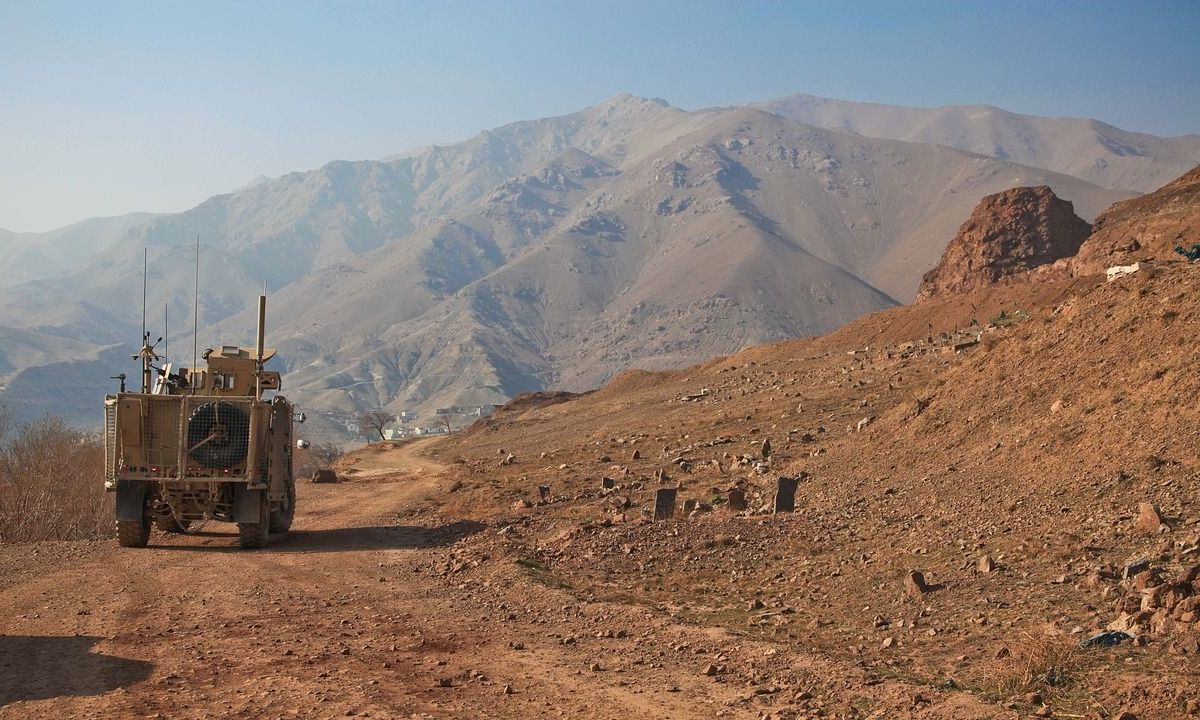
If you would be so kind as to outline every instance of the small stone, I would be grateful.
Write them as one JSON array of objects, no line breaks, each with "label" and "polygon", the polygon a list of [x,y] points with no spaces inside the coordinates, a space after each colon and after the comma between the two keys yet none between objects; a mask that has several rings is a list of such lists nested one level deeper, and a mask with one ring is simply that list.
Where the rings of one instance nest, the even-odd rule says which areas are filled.
[{"label": "small stone", "polygon": [[894,637],[889,636],[882,641],[881,647],[884,649],[889,649],[895,647],[896,641]]},{"label": "small stone", "polygon": [[1147,502],[1143,502],[1138,504],[1138,516],[1136,522],[1136,528],[1140,531],[1151,534],[1156,534],[1162,530],[1164,525],[1159,509],[1154,504]]},{"label": "small stone", "polygon": [[913,596],[921,596],[928,592],[932,589],[926,582],[922,572],[915,570],[909,572],[905,580],[905,588],[908,593]]},{"label": "small stone", "polygon": [[512,695],[514,691],[511,685],[506,684],[502,688],[502,694],[507,695]]},{"label": "small stone", "polygon": [[718,667],[714,664],[709,663],[704,669],[703,674],[707,676],[716,676],[718,673]]},{"label": "small stone", "polygon": [[748,605],[748,609],[752,611],[757,610],[763,609],[765,606],[761,599],[755,597]]},{"label": "small stone", "polygon": [[993,558],[990,555],[986,554],[979,558],[977,564],[977,568],[980,573],[987,574],[994,572],[996,569],[996,564]]},{"label": "small stone", "polygon": [[601,672],[602,668],[601,664],[597,662],[594,662],[589,665],[589,670],[592,672]]}]

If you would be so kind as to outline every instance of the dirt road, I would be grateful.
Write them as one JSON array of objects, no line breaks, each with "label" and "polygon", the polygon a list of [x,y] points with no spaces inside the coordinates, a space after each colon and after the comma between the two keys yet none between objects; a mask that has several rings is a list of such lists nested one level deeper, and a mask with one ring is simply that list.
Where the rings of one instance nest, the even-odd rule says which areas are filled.
[{"label": "dirt road", "polygon": [[[534,582],[512,562],[464,580],[454,574],[453,542],[473,534],[498,531],[468,520],[445,520],[421,508],[448,484],[444,469],[426,456],[429,446],[412,444],[373,467],[362,465],[363,482],[301,486],[295,530],[263,552],[238,551],[232,526],[212,522],[189,536],[154,535],[148,550],[122,549],[113,542],[47,543],[0,548],[0,718],[417,717],[701,717],[754,715],[725,705],[741,688],[728,688],[700,672],[715,648],[702,630],[676,627],[643,609],[586,603]],[[678,652],[665,652],[667,643],[680,643]]]}]

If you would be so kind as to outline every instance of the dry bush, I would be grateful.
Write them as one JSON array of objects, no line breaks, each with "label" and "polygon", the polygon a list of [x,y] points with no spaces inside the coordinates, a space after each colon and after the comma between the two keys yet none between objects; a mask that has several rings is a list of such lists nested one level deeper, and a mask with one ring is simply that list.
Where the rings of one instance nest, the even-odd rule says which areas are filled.
[{"label": "dry bush", "polygon": [[48,417],[25,425],[15,432],[9,433],[9,415],[0,408],[0,543],[98,538],[112,536],[114,525],[112,499],[104,492],[103,479],[104,450],[99,439],[70,428],[61,419]]},{"label": "dry bush", "polygon": [[1033,692],[1037,692],[1048,698],[1065,692],[1082,681],[1088,669],[1088,657],[1086,651],[1080,649],[1076,641],[1070,637],[1050,636],[1037,637],[1027,634],[1010,648],[1011,655],[996,660],[986,667],[981,684],[985,690],[1001,698],[1009,698]]},{"label": "dry bush", "polygon": [[328,442],[311,446],[306,449],[297,453],[295,469],[296,477],[302,478],[311,476],[315,471],[331,467],[334,462],[344,454],[343,449],[334,442]]}]

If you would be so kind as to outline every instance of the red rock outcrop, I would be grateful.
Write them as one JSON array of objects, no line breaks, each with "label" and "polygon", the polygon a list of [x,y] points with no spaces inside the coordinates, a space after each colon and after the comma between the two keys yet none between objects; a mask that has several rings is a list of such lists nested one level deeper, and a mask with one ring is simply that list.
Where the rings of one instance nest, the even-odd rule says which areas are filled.
[{"label": "red rock outcrop", "polygon": [[1148,260],[1182,259],[1174,250],[1177,245],[1187,249],[1200,242],[1200,166],[1174,181],[1144,196],[1116,203],[1097,218],[1092,236],[1086,241],[1070,264],[1073,274],[1080,275],[1102,272],[1109,267]]},{"label": "red rock outcrop", "polygon": [[918,301],[941,295],[968,291],[1076,254],[1091,232],[1091,226],[1075,214],[1072,203],[1057,197],[1048,186],[1015,188],[984,197],[950,243],[936,267],[924,275],[917,297]]}]

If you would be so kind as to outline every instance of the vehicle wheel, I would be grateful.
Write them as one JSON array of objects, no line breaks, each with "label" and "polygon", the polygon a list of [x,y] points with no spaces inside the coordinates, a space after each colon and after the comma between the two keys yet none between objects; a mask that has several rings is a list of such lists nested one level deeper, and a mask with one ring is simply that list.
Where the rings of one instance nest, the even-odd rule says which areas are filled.
[{"label": "vehicle wheel", "polygon": [[148,544],[150,534],[151,522],[148,517],[141,520],[116,520],[118,542],[120,546],[142,548]]},{"label": "vehicle wheel", "polygon": [[269,529],[271,533],[284,533],[289,530],[293,522],[295,513],[296,489],[294,477],[289,476],[286,486],[285,499],[275,508],[270,513]]},{"label": "vehicle wheel", "polygon": [[239,535],[239,544],[242,549],[256,549],[265,547],[268,539],[270,524],[270,504],[266,496],[267,491],[261,489],[262,497],[260,503],[259,521],[254,523],[238,523]]},{"label": "vehicle wheel", "polygon": [[154,526],[160,531],[165,533],[176,534],[185,533],[190,526],[190,520],[177,520],[174,515],[169,513],[156,515],[153,520]]}]

